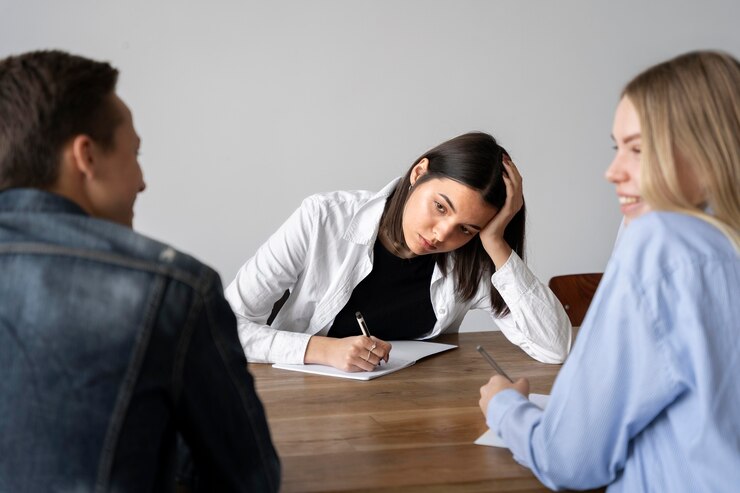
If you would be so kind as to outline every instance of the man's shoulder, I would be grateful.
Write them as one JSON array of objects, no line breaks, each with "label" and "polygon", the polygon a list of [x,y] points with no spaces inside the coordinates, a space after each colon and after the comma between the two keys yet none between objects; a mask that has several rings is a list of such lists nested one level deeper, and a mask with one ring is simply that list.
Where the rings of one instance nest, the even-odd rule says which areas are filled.
[{"label": "man's shoulder", "polygon": [[216,271],[206,264],[193,256],[168,244],[129,229],[130,240],[126,244],[126,248],[121,250],[121,254],[128,256],[134,261],[142,261],[146,266],[150,266],[162,274],[171,277],[199,286],[212,282],[219,277]]},{"label": "man's shoulder", "polygon": [[196,287],[209,283],[218,277],[214,270],[195,258],[165,243],[136,232],[129,228],[113,222],[89,216],[71,202],[62,198],[36,190],[18,190],[2,193],[0,212],[0,251],[7,253],[58,256],[62,258],[83,258],[89,261],[120,267],[134,271],[146,271],[174,278]]}]

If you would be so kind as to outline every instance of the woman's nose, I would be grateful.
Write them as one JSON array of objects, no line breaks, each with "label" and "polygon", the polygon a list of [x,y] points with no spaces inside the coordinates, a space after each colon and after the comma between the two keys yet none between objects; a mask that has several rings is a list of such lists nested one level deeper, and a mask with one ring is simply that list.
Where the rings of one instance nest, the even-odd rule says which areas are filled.
[{"label": "woman's nose", "polygon": [[451,228],[448,224],[444,222],[439,222],[434,231],[434,236],[438,243],[442,242],[450,235]]},{"label": "woman's nose", "polygon": [[605,174],[605,179],[612,183],[617,183],[624,180],[625,174],[620,162],[619,156],[615,156],[615,157],[607,168]]}]

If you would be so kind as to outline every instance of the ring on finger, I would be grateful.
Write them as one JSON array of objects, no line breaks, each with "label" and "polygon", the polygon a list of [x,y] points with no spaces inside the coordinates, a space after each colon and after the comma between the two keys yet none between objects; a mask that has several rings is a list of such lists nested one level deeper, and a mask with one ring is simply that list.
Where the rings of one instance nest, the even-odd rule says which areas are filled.
[{"label": "ring on finger", "polygon": [[377,346],[376,342],[375,344],[374,342],[370,349],[370,351],[374,350]]},{"label": "ring on finger", "polygon": [[372,349],[371,349],[367,351],[369,352],[368,353],[365,359],[365,360],[369,362],[370,355],[372,354]]}]

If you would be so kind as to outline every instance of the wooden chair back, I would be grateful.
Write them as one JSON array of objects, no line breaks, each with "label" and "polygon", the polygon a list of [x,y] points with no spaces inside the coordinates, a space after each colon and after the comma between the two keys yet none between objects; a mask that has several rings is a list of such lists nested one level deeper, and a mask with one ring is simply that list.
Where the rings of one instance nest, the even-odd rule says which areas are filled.
[{"label": "wooden chair back", "polygon": [[576,274],[557,276],[550,279],[549,284],[550,288],[562,304],[573,326],[580,326],[582,322],[603,274],[601,273],[587,273],[583,274]]}]

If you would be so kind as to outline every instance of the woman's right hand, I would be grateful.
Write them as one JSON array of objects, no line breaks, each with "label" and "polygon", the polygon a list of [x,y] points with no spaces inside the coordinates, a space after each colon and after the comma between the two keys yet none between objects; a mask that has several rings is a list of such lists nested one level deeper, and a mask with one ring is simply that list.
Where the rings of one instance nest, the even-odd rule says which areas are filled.
[{"label": "woman's right hand", "polygon": [[373,337],[357,336],[342,338],[333,338],[322,336],[311,336],[304,358],[304,364],[321,364],[331,366],[346,372],[372,371],[383,361],[387,362],[392,345],[385,341]]}]

